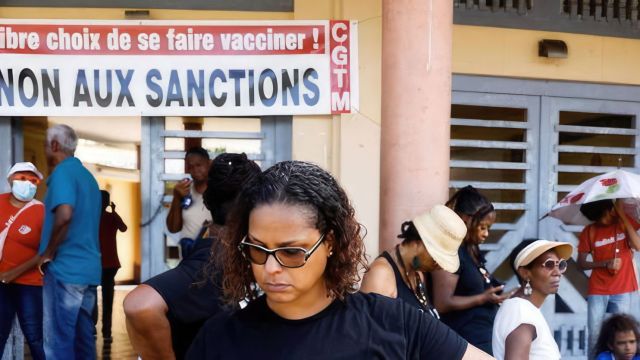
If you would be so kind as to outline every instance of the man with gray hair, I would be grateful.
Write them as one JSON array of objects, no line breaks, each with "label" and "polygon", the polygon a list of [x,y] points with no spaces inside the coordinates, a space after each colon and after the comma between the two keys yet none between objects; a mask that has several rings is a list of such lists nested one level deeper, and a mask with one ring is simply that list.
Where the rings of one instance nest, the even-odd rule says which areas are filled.
[{"label": "man with gray hair", "polygon": [[44,350],[47,359],[96,359],[96,352],[92,316],[96,295],[96,287],[101,281],[101,264],[99,246],[99,226],[101,210],[101,195],[96,181],[92,175],[74,155],[78,139],[73,129],[65,125],[56,125],[48,129],[45,147],[45,151],[50,174],[47,180],[47,192],[45,198],[45,217],[39,252],[41,256],[39,267],[44,274],[43,294],[44,316]]}]

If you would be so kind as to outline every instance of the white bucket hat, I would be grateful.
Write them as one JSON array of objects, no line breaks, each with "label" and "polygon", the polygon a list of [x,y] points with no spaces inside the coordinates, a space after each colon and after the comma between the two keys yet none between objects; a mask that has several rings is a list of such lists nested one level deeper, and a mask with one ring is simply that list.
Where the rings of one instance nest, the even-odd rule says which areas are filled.
[{"label": "white bucket hat", "polygon": [[7,178],[12,177],[10,176],[18,172],[30,172],[34,173],[41,181],[43,179],[43,175],[39,172],[33,163],[29,162],[19,162],[15,164],[14,164],[9,171]]},{"label": "white bucket hat", "polygon": [[521,250],[516,257],[513,265],[516,270],[520,267],[529,265],[532,262],[538,257],[549,250],[554,249],[559,257],[566,260],[570,258],[573,251],[573,247],[570,243],[545,240],[536,240]]},{"label": "white bucket hat", "polygon": [[454,211],[443,205],[436,205],[431,210],[420,215],[413,219],[413,223],[417,230],[428,252],[441,268],[448,272],[453,273],[457,271],[459,267],[458,249],[466,234],[467,230],[465,223]]}]

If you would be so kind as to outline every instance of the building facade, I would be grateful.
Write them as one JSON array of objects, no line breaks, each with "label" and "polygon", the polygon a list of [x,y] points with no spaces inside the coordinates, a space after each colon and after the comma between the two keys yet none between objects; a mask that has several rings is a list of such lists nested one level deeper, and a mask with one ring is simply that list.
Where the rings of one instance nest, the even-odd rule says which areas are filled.
[{"label": "building facade", "polygon": [[[139,158],[137,169],[124,170],[97,165],[95,173],[103,185],[119,189],[120,200],[132,209],[129,217],[139,230],[123,248],[131,265],[120,280],[144,279],[165,269],[171,254],[171,241],[162,225],[171,182],[181,179],[180,165],[186,139],[201,138],[206,147],[248,152],[264,166],[286,159],[313,161],[335,174],[349,193],[361,222],[367,227],[366,246],[370,256],[395,243],[400,218],[409,218],[436,202],[442,202],[456,189],[471,183],[491,198],[499,212],[489,242],[483,246],[490,270],[506,281],[514,282],[505,259],[516,244],[526,238],[548,238],[576,243],[580,227],[565,226],[543,215],[575,185],[596,174],[620,167],[639,171],[638,146],[640,103],[640,70],[635,60],[640,57],[640,9],[637,1],[531,0],[455,0],[445,9],[437,8],[437,0],[409,1],[339,0],[183,1],[178,5],[148,1],[112,1],[109,8],[96,1],[6,0],[0,8],[1,18],[144,20],[271,20],[344,19],[358,21],[358,58],[360,106],[350,114],[318,116],[268,116],[243,119],[208,117],[203,118],[153,117],[120,119],[0,118],[1,168],[8,168],[12,161],[26,159],[44,166],[41,142],[46,123],[72,123],[84,138],[117,147],[133,147]],[[544,309],[566,358],[583,358],[586,353],[586,276],[571,263],[558,297],[546,303]],[[451,77],[443,82],[425,81],[426,95],[384,76],[397,71],[397,65],[386,61],[382,46],[413,32],[417,39],[428,39],[403,49],[400,58],[424,57],[450,63]],[[394,162],[410,168],[415,157],[426,151],[438,152],[438,160],[408,181],[409,185],[392,189],[396,194],[414,195],[416,202],[397,211],[398,204],[384,196],[403,171],[388,164]],[[424,96],[431,100],[438,92],[447,94],[436,102],[450,109],[450,119],[429,118],[429,106],[417,126],[391,108],[404,106],[403,98]],[[383,24],[400,10],[415,8],[425,15],[414,20],[419,26],[404,29],[405,35]],[[415,135],[429,140],[429,129],[444,129],[451,135],[443,141],[403,148],[404,153],[394,152],[394,146]],[[448,180],[448,187],[429,186],[433,172]],[[132,122],[139,133],[134,139],[121,139]],[[391,140],[382,121],[398,123]],[[444,26],[433,19],[451,18],[449,31],[436,31]],[[451,54],[435,46],[438,40],[451,44]]]}]

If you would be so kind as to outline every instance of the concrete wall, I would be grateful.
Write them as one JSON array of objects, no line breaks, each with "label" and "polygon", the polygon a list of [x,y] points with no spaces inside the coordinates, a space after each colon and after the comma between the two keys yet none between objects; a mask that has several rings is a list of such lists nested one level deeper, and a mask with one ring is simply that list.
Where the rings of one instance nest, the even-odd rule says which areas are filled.
[{"label": "concrete wall", "polygon": [[381,1],[359,0],[336,0],[330,1],[299,0],[295,2],[295,19],[345,19],[358,21],[358,41],[360,108],[348,115],[311,117],[299,116],[293,118],[293,159],[313,161],[331,171],[340,181],[346,190],[355,207],[358,219],[367,229],[366,243],[367,253],[371,256],[377,256],[379,236],[378,222],[379,218],[380,160],[380,126],[381,74],[380,69],[381,47],[381,22],[382,10]]},{"label": "concrete wall", "polygon": [[[640,68],[637,64],[637,60],[640,56],[640,40],[589,35],[471,26],[455,25],[453,35],[453,72],[463,74],[489,75],[511,77],[563,80],[626,84],[640,84]],[[551,59],[538,56],[538,42],[543,39],[553,39],[562,40],[568,45],[568,57],[564,59]]]}]

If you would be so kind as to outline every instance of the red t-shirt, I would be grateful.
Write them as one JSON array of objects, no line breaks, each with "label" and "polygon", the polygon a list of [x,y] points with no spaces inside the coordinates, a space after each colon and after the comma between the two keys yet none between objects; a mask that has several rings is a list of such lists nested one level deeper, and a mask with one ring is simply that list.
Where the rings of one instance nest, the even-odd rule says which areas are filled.
[{"label": "red t-shirt", "polygon": [[103,211],[101,217],[99,234],[100,238],[100,247],[102,262],[102,268],[121,268],[117,252],[116,236],[119,228],[124,225],[122,220],[119,215],[109,212]]},{"label": "red t-shirt", "polygon": [[[638,290],[638,283],[636,277],[633,261],[633,252],[629,245],[628,239],[622,223],[615,224],[607,225],[592,224],[584,228],[580,235],[578,250],[579,253],[591,253],[594,261],[603,261],[613,259],[615,256],[617,246],[618,252],[617,257],[621,259],[621,267],[617,274],[613,274],[606,268],[593,268],[589,281],[588,295],[610,295],[626,293]],[[631,219],[629,219],[634,229],[640,228],[640,225]],[[590,241],[589,234],[591,230],[592,236]]]},{"label": "red t-shirt", "polygon": [[[37,254],[39,246],[45,210],[43,204],[38,202],[25,210],[14,220],[7,235],[4,245],[0,262],[0,272],[5,272],[21,264],[30,259]],[[13,206],[10,202],[10,193],[0,194],[0,231],[4,230],[7,223],[20,209]],[[36,267],[27,271],[13,281],[18,284],[42,286],[42,277]]]}]

